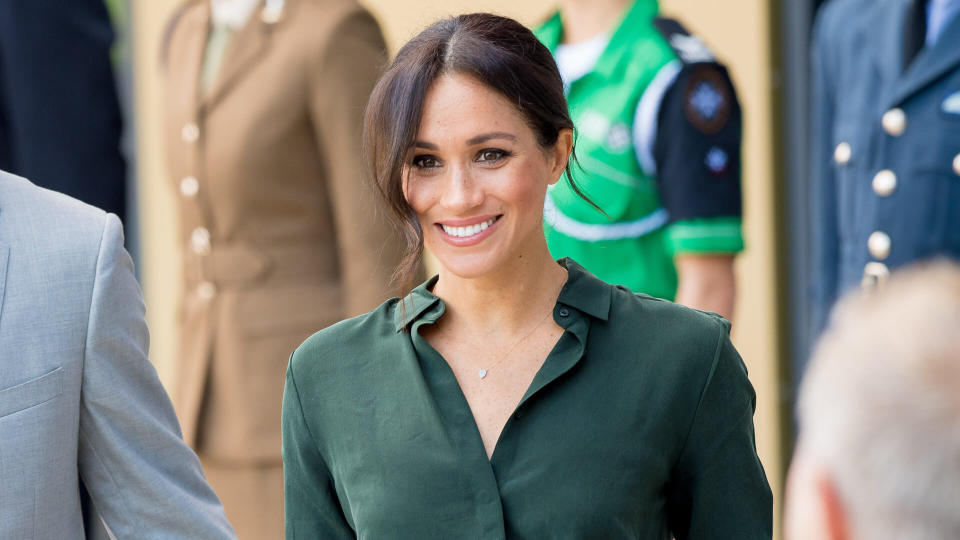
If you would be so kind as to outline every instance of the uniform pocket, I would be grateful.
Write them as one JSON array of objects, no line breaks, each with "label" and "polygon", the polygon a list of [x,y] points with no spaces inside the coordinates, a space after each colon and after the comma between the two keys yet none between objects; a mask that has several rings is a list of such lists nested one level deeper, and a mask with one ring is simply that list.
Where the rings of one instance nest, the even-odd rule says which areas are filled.
[{"label": "uniform pocket", "polygon": [[41,376],[13,386],[0,390],[0,418],[38,406],[59,396],[63,391],[63,367],[58,367]]}]

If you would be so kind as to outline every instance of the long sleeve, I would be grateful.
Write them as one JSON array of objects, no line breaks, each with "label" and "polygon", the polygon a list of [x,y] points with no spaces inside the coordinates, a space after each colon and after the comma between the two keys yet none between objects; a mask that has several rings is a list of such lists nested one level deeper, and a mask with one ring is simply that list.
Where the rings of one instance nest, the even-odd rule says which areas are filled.
[{"label": "long sleeve", "polygon": [[668,494],[668,517],[670,526],[677,540],[728,539],[768,539],[772,537],[772,494],[756,451],[753,421],[755,406],[755,393],[748,379],[746,368],[725,332],[720,336],[713,363],[682,452],[672,473]]},{"label": "long sleeve", "polygon": [[232,539],[235,535],[216,496],[205,481],[198,458],[182,440],[178,423],[171,404],[147,355],[149,337],[144,317],[145,309],[134,275],[132,261],[124,249],[121,225],[115,216],[108,214],[100,245],[87,332],[81,394],[78,462],[81,477],[97,510],[117,538]]},{"label": "long sleeve", "polygon": [[335,222],[341,274],[347,294],[345,298],[348,314],[356,315],[370,310],[388,297],[390,278],[402,255],[403,242],[377,203],[375,190],[364,174],[362,144],[362,125],[365,106],[386,61],[386,48],[378,26],[370,14],[359,8],[355,8],[339,21],[327,39],[312,75],[311,111],[327,173],[329,194]]},{"label": "long sleeve", "polygon": [[834,113],[828,73],[828,56],[836,53],[828,46],[825,19],[822,11],[814,30],[814,41],[812,49],[812,119],[810,145],[811,151],[811,175],[809,189],[809,201],[811,229],[811,251],[808,286],[813,300],[811,308],[811,338],[815,338],[826,325],[828,313],[837,296],[839,237],[837,218],[838,214],[834,170],[831,157],[833,137],[831,126]]},{"label": "long sleeve", "polygon": [[292,359],[287,373],[283,399],[282,422],[282,446],[284,474],[285,532],[287,540],[321,538],[333,540],[355,538],[355,534],[347,523],[337,499],[330,473],[319,452],[316,444],[304,417],[303,409],[293,372],[294,364]]}]

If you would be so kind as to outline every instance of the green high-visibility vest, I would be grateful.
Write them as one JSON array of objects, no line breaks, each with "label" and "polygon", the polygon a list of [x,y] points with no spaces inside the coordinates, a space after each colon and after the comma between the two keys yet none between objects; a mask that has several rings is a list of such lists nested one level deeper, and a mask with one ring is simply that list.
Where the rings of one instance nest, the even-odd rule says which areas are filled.
[{"label": "green high-visibility vest", "polygon": [[[636,0],[626,14],[591,72],[570,83],[567,89],[569,109],[577,131],[576,154],[580,167],[573,165],[573,176],[578,185],[608,216],[603,215],[576,194],[566,181],[558,182],[549,190],[544,211],[544,225],[549,249],[555,258],[571,257],[603,280],[658,297],[673,299],[676,293],[677,278],[672,251],[665,233],[668,216],[660,201],[653,178],[643,172],[633,142],[634,118],[640,99],[657,74],[670,62],[679,62],[677,55],[652,23],[658,12],[657,0]],[[563,25],[558,12],[534,32],[553,53],[562,39]]]}]

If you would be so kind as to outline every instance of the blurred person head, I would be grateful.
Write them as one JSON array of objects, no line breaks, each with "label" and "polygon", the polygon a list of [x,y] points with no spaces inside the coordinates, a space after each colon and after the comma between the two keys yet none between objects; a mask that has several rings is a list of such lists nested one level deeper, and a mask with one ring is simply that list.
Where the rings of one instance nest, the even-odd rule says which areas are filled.
[{"label": "blurred person head", "polygon": [[[573,123],[569,115],[560,74],[548,49],[526,27],[511,19],[478,12],[437,21],[405,44],[373,92],[365,116],[365,141],[368,167],[393,216],[402,224],[410,253],[397,271],[398,282],[408,288],[426,242],[443,267],[450,268],[463,277],[474,277],[536,245],[546,250],[541,221],[545,189],[566,172],[569,182],[568,158],[572,152]],[[499,228],[503,241],[481,242],[477,250],[446,249],[444,223],[457,223],[457,215],[491,218],[478,225]],[[475,135],[505,134],[468,145]]]},{"label": "blurred person head", "polygon": [[960,266],[946,262],[937,262],[896,273],[882,289],[857,293],[840,302],[833,315],[832,322],[816,348],[798,398],[799,438],[788,481],[786,528],[790,540],[885,539],[960,539]]}]

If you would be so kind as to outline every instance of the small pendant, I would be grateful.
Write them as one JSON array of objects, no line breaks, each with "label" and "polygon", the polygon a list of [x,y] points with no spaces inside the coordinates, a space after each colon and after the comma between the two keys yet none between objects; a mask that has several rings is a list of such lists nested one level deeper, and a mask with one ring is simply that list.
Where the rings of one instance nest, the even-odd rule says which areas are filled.
[{"label": "small pendant", "polygon": [[478,373],[478,375],[480,379],[484,379],[487,374],[487,370],[485,369],[480,369]]}]

